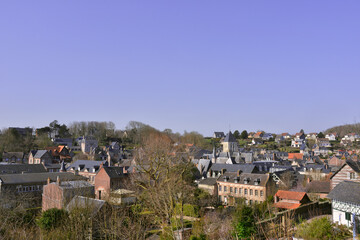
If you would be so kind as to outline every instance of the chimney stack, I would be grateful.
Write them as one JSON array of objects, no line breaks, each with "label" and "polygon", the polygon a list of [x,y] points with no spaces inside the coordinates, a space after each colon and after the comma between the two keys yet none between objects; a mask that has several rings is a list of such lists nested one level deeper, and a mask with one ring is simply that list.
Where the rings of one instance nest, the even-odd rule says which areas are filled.
[{"label": "chimney stack", "polygon": [[57,176],[56,183],[57,185],[61,185],[60,184],[61,180],[60,182],[60,178],[61,177]]}]

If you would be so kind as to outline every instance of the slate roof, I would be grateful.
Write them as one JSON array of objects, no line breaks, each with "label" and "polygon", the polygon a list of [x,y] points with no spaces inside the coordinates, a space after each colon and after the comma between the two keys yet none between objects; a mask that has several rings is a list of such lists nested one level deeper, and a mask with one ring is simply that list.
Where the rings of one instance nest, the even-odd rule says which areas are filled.
[{"label": "slate roof", "polygon": [[226,172],[236,172],[239,170],[240,170],[245,173],[253,173],[258,172],[258,168],[255,165],[251,164],[221,164],[213,163],[210,169],[213,171],[221,171],[222,169],[226,169]]},{"label": "slate roof", "polygon": [[40,158],[45,154],[47,153],[47,150],[37,150],[36,154],[35,154],[34,158]]},{"label": "slate roof", "polygon": [[216,184],[217,180],[217,178],[213,178],[209,177],[209,178],[202,179],[199,183],[200,186],[200,184],[203,185],[207,185],[212,186]]},{"label": "slate roof", "polygon": [[87,181],[61,181],[60,183],[60,187],[65,189],[69,189],[84,188],[88,188],[95,187]]},{"label": "slate roof", "polygon": [[344,181],[340,183],[328,194],[328,198],[342,202],[350,203],[353,204],[360,205],[360,183],[348,181]]},{"label": "slate roof", "polygon": [[56,181],[58,175],[60,178],[60,180],[68,181],[73,180],[87,180],[85,177],[72,174],[73,173],[48,172],[45,172],[47,173],[36,173],[12,174],[8,174],[0,175],[0,179],[2,182],[2,184],[19,184],[34,183],[38,183],[42,182],[46,183],[48,178],[52,181]]},{"label": "slate roof", "polygon": [[313,180],[315,181],[311,181],[306,187],[307,192],[314,193],[329,193],[331,189],[330,185],[331,187],[330,181],[319,181]]},{"label": "slate roof", "polygon": [[223,142],[237,142],[237,141],[233,135],[231,131],[229,131],[227,135],[226,134],[225,138]]},{"label": "slate roof", "polygon": [[73,210],[75,208],[88,208],[88,207],[92,209],[92,214],[95,215],[104,205],[106,201],[90,198],[85,197],[81,196],[75,196],[69,203],[66,207],[66,210],[69,211]]},{"label": "slate roof", "polygon": [[124,167],[107,167],[105,166],[103,167],[107,174],[108,174],[110,178],[119,178],[124,176]]},{"label": "slate roof", "polygon": [[[67,166],[67,170],[72,170],[72,169],[76,170],[83,171],[87,170],[91,172],[95,172],[99,170],[101,164],[107,165],[107,161],[106,160],[102,161],[83,160],[82,160],[78,160],[72,164],[68,167]],[[80,166],[80,170],[78,169]]]},{"label": "slate roof", "polygon": [[[207,159],[200,159],[198,163],[197,169],[198,167],[199,172],[208,172],[209,168],[211,165],[211,161]],[[201,170],[200,168],[201,166]]]},{"label": "slate roof", "polygon": [[0,167],[0,174],[18,174],[23,172],[26,173],[38,173],[47,172],[43,164],[1,164]]},{"label": "slate roof", "polygon": [[7,158],[9,158],[9,159],[14,156],[18,159],[23,159],[24,157],[24,153],[22,152],[3,152],[2,158],[3,160]]},{"label": "slate roof", "polygon": [[217,182],[224,182],[235,183],[235,179],[237,179],[239,184],[245,184],[244,181],[247,180],[247,185],[252,185],[265,186],[269,178],[269,175],[267,174],[263,174],[245,173],[241,173],[240,176],[237,176],[237,173],[233,173],[227,172],[220,176],[217,180]]}]

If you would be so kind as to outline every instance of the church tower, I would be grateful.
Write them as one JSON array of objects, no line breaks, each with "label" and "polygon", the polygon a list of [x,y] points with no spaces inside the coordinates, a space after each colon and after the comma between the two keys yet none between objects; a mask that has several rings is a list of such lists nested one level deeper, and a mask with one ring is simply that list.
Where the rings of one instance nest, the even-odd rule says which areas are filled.
[{"label": "church tower", "polygon": [[233,135],[231,131],[229,131],[224,140],[221,144],[223,145],[223,152],[228,152],[232,153],[233,152],[237,152],[238,150],[238,143],[234,136]]}]

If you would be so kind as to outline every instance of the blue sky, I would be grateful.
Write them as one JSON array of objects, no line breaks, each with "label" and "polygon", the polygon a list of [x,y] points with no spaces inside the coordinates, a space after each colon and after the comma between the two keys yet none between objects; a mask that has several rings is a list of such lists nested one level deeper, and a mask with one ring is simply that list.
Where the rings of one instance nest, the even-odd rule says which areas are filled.
[{"label": "blue sky", "polygon": [[271,132],[295,132],[303,128],[306,132],[319,131],[335,125],[360,121],[359,97],[360,77],[360,1],[221,1],[202,0],[164,1],[89,1],[0,1],[0,127],[19,126],[43,127],[55,119],[67,124],[73,121],[113,121],[120,130],[131,120],[141,121],[162,130],[168,128],[181,132],[194,130],[209,136],[214,131],[241,130],[265,130]]}]

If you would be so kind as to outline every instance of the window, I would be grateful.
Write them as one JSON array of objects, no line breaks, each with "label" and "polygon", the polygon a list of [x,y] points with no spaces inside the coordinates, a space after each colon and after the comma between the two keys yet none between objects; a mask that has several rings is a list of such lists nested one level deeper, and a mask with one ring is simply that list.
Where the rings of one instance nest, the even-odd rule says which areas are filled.
[{"label": "window", "polygon": [[355,172],[350,172],[350,179],[355,179]]},{"label": "window", "polygon": [[251,206],[253,202],[253,201],[251,199],[249,202]]},{"label": "window", "polygon": [[255,196],[258,196],[258,190],[255,190]]},{"label": "window", "polygon": [[351,221],[351,213],[346,212],[345,214],[345,218],[346,220]]},{"label": "window", "polygon": [[250,195],[253,195],[253,189],[250,189]]},{"label": "window", "polygon": [[224,186],[224,192],[227,192],[227,186]]},{"label": "window", "polygon": [[233,188],[231,186],[230,188],[230,193],[234,192],[233,191]]},{"label": "window", "polygon": [[263,196],[263,190],[260,191],[260,196]]},{"label": "window", "polygon": [[239,188],[239,194],[243,193],[242,192],[242,188]]},{"label": "window", "polygon": [[222,190],[222,186],[220,184],[219,186],[219,192],[223,191]]},{"label": "window", "polygon": [[244,195],[247,195],[247,189],[244,189]]},{"label": "window", "polygon": [[237,188],[234,188],[234,193],[237,194]]}]

